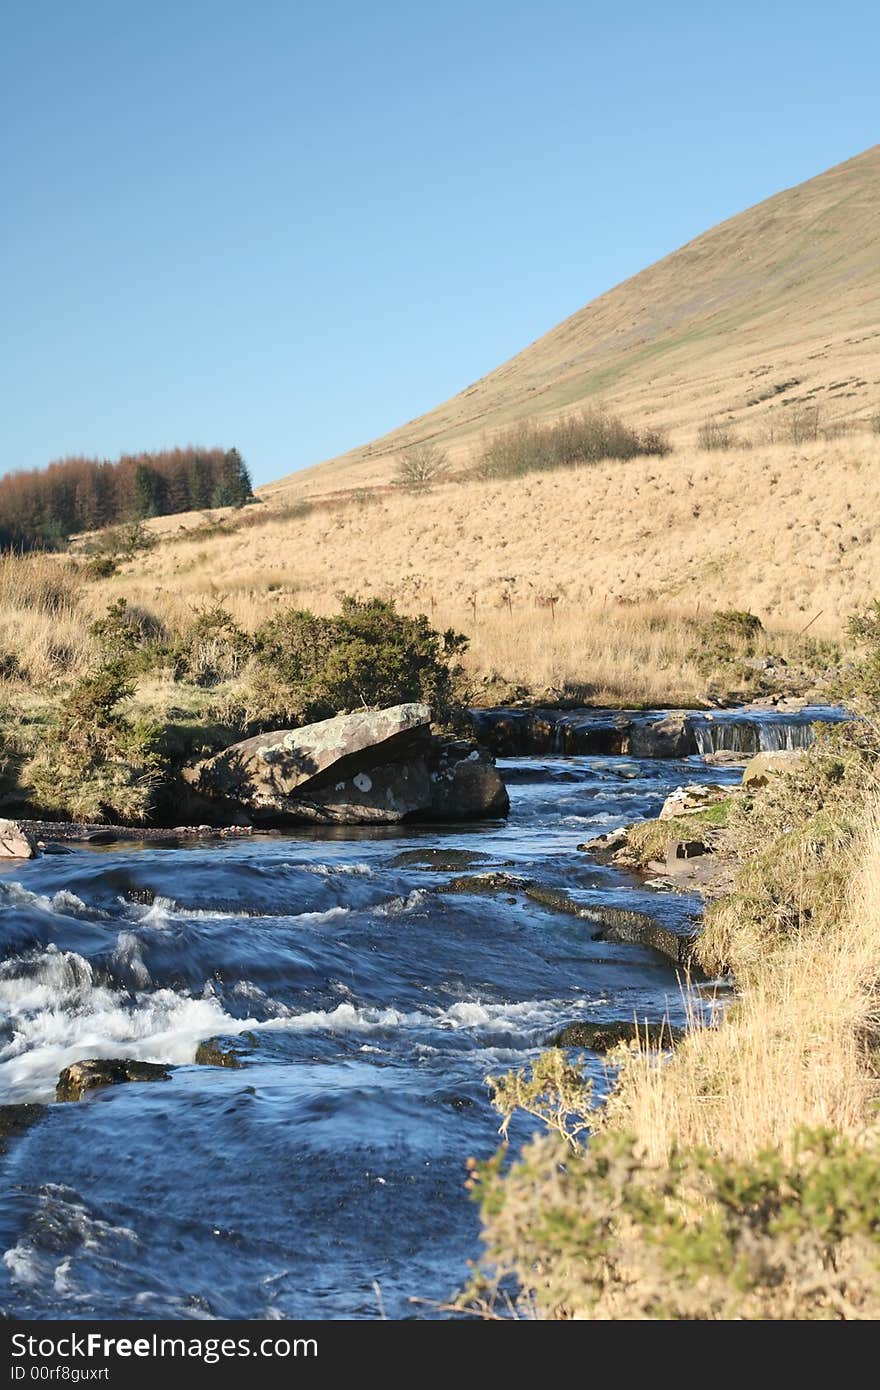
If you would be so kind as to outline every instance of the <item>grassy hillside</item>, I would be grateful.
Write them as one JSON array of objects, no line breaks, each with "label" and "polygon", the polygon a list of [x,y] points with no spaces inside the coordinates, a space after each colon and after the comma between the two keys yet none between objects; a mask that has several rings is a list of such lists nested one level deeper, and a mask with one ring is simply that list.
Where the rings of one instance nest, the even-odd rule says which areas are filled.
[{"label": "grassy hillside", "polygon": [[[668,427],[680,442],[693,442],[700,423],[709,415],[729,418],[755,439],[785,429],[790,411],[818,405],[823,424],[868,417],[880,408],[880,264],[876,251],[876,229],[880,215],[880,145],[724,222],[585,307],[510,360],[438,408],[381,439],[265,489],[269,498],[387,482],[396,452],[407,445],[429,439],[444,445],[454,468],[470,461],[484,434],[524,417],[552,418],[579,405],[600,400],[635,423]],[[634,202],[633,216],[646,215]]]},{"label": "grassy hillside", "polygon": [[768,626],[796,631],[811,623],[809,636],[836,636],[846,617],[880,590],[880,437],[864,430],[829,443],[777,444],[726,453],[683,449],[665,458],[634,460],[497,482],[448,481],[423,494],[390,489],[299,503],[285,511],[256,506],[228,516],[222,527],[204,517],[166,518],[153,523],[163,543],[125,563],[119,574],[95,587],[94,601],[103,603],[119,595],[156,611],[179,609],[218,593],[247,625],[290,602],[330,612],[340,591],[395,597],[407,611],[426,611],[439,625],[451,624],[471,634],[473,670],[535,686],[589,685],[593,698],[684,700],[706,686],[684,657],[692,639],[677,621],[729,606],[754,610]]}]

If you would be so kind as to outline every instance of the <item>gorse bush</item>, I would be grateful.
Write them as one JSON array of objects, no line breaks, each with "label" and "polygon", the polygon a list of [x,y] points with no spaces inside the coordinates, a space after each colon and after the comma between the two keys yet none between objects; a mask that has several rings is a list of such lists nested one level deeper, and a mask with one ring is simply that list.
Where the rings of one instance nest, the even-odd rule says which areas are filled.
[{"label": "gorse bush", "polygon": [[571,416],[552,424],[542,424],[532,421],[521,422],[494,436],[486,445],[473,472],[486,479],[515,477],[526,473],[594,463],[606,459],[628,459],[643,455],[666,455],[672,450],[665,435],[656,429],[637,430],[626,425],[617,417],[596,409]]},{"label": "gorse bush", "polygon": [[838,684],[837,696],[862,714],[876,717],[880,711],[880,600],[875,599],[865,612],[852,617],[848,625],[848,634],[858,644],[860,651],[857,658],[844,673]]},{"label": "gorse bush", "polygon": [[163,642],[165,632],[161,623],[151,614],[129,604],[125,598],[120,598],[109,605],[105,615],[91,623],[89,633],[102,660],[108,662],[127,660],[127,671],[148,670],[162,660],[165,650]]},{"label": "gorse bush", "polygon": [[764,632],[761,621],[756,615],[740,610],[724,610],[715,613],[711,618],[699,625],[698,640],[691,653],[691,658],[703,675],[723,680],[748,679],[749,673],[743,663],[754,655]]},{"label": "gorse bush", "polygon": [[122,708],[131,698],[135,689],[129,663],[124,658],[107,661],[74,685],[59,707],[57,723],[45,731],[26,770],[40,808],[90,820],[142,821],[149,813],[162,770],[158,731],[147,723],[129,720]]},{"label": "gorse bush", "polygon": [[455,713],[455,657],[465,649],[467,639],[451,630],[437,633],[424,616],[411,617],[398,613],[392,602],[377,599],[365,600],[343,595],[340,614],[325,618],[300,610],[288,610],[265,622],[254,635],[257,696],[264,701],[264,718],[272,712],[303,721],[331,717],[341,710],[423,700],[431,705],[436,721],[447,722]]},{"label": "gorse bush", "polygon": [[486,1253],[465,1301],[494,1305],[503,1281],[515,1281],[523,1310],[544,1318],[712,1320],[872,1319],[880,1315],[880,1155],[876,1143],[864,1146],[832,1132],[803,1130],[795,1136],[790,1157],[773,1148],[760,1150],[748,1162],[723,1158],[700,1148],[674,1148],[667,1163],[648,1161],[632,1134],[604,1132],[576,1152],[554,1135],[533,1140],[510,1172],[505,1172],[503,1150],[487,1163],[474,1166],[473,1187],[482,1207]]}]

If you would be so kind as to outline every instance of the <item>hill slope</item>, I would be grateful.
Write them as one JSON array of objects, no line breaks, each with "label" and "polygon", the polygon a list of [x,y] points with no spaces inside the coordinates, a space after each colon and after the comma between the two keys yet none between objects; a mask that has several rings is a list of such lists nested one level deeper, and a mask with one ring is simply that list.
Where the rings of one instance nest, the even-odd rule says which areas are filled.
[{"label": "hill slope", "polygon": [[[91,588],[96,613],[118,596],[176,622],[191,616],[191,606],[220,596],[246,627],[291,602],[329,612],[340,590],[386,597],[471,633],[473,668],[530,684],[578,683],[598,699],[681,700],[706,682],[688,660],[694,616],[733,606],[756,612],[769,627],[834,637],[849,614],[880,593],[880,435],[868,427],[880,410],[880,262],[874,238],[880,219],[880,146],[864,155],[729,221],[589,306],[469,391],[373,446],[260,490],[260,503],[218,520],[218,514],[165,517],[147,524],[163,543],[126,561],[115,576]],[[603,399],[638,427],[655,422],[669,426],[675,448],[667,457],[613,462],[489,483],[453,473],[425,494],[392,486],[395,452],[405,440],[438,436],[455,464],[466,463],[486,430],[522,414],[552,415],[588,399]],[[699,424],[709,416],[732,419],[752,448],[705,452],[694,445]],[[796,443],[785,426],[809,402],[820,402],[822,431],[816,439]]]},{"label": "hill slope", "polygon": [[691,443],[699,425],[708,415],[731,418],[752,437],[765,437],[793,406],[818,403],[822,424],[868,417],[880,407],[880,261],[876,238],[880,217],[880,145],[728,220],[589,304],[496,370],[434,410],[377,441],[263,489],[268,499],[388,482],[395,453],[408,444],[431,438],[447,448],[452,466],[468,463],[485,433],[522,417],[552,418],[582,404],[601,401],[636,425],[655,424],[671,429],[675,438]]}]

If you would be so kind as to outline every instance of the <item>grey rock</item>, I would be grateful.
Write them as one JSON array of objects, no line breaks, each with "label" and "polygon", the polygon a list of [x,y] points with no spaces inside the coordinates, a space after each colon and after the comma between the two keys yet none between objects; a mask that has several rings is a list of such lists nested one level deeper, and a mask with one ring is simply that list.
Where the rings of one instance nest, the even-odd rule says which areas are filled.
[{"label": "grey rock", "polygon": [[187,784],[203,806],[211,803],[228,818],[245,815],[260,824],[310,822],[326,824],[394,823],[409,819],[440,821],[504,817],[509,809],[508,793],[490,755],[470,742],[431,737],[429,707],[412,703],[378,711],[365,711],[293,730],[258,736],[228,749],[185,773]]},{"label": "grey rock", "polygon": [[18,821],[0,818],[0,858],[30,859],[36,855],[36,842],[31,833]]},{"label": "grey rock", "polygon": [[765,785],[772,776],[792,772],[804,759],[804,750],[779,750],[759,753],[748,762],[743,772],[742,785],[754,789]]},{"label": "grey rock", "polygon": [[691,751],[692,735],[687,722],[687,717],[682,714],[672,714],[654,722],[634,723],[630,733],[630,742],[629,751],[634,757],[651,758],[685,757]]},{"label": "grey rock", "polygon": [[[358,775],[426,748],[430,740],[430,709],[424,704],[403,704],[389,709],[360,711],[291,730],[279,730],[238,743],[184,773],[185,781],[200,795],[236,803],[257,821],[284,815],[294,794],[299,799],[307,792],[310,803],[334,805],[333,788],[355,780]],[[326,797],[315,797],[317,789],[332,788]],[[333,819],[331,810],[325,818]]]}]

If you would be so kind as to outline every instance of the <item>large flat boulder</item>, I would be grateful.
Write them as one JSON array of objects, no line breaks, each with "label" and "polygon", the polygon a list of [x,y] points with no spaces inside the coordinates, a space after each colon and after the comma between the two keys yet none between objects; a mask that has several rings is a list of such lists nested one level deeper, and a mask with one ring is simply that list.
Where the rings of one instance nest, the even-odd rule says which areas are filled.
[{"label": "large flat boulder", "polygon": [[185,773],[187,794],[198,799],[200,811],[208,818],[212,813],[232,819],[245,815],[257,823],[274,824],[305,822],[336,824],[394,823],[407,819],[450,821],[506,816],[509,809],[508,793],[490,755],[470,742],[432,737],[429,708],[418,703],[377,711],[364,711],[292,730],[257,736],[230,748]]},{"label": "large flat boulder", "polygon": [[412,703],[381,710],[365,710],[308,725],[301,728],[263,734],[238,743],[184,773],[185,780],[200,795],[237,804],[247,810],[255,820],[273,818],[283,812],[292,796],[350,780],[363,771],[410,756],[429,745],[431,710],[424,704]]}]

